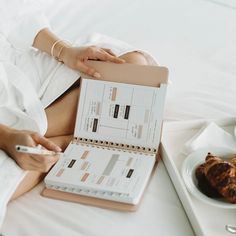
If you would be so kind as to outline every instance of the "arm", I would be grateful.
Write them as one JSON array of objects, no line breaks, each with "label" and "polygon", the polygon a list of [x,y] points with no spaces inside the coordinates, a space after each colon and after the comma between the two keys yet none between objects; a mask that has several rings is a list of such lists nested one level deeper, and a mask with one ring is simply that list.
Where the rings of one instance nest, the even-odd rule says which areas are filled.
[{"label": "arm", "polygon": [[92,68],[88,67],[84,62],[89,59],[95,60],[112,61],[110,62],[120,63],[124,62],[122,59],[118,58],[112,53],[110,49],[95,47],[96,46],[84,47],[73,47],[62,41],[56,43],[59,38],[50,31],[50,25],[47,19],[41,10],[37,1],[29,0],[1,0],[1,4],[5,7],[0,8],[0,33],[10,42],[12,46],[20,51],[28,50],[30,46],[32,46],[51,55],[52,46],[55,45],[53,52],[53,57],[59,57],[59,60],[69,67],[98,78],[101,76]]},{"label": "arm", "polygon": [[[89,59],[96,60],[108,61],[116,63],[123,63],[124,61],[114,55],[110,49],[95,47],[97,46],[83,47],[74,47],[64,41],[59,41],[61,42],[55,43],[60,39],[56,35],[51,32],[48,28],[44,28],[37,34],[32,45],[36,48],[51,55],[51,49],[54,57],[55,57],[69,67],[69,68],[77,70],[94,77],[99,78],[100,74],[93,68],[87,66],[84,62]],[[52,49],[53,46],[53,51]]]},{"label": "arm", "polygon": [[20,167],[26,170],[31,170],[43,172],[47,172],[55,163],[59,159],[58,155],[51,156],[41,155],[35,155],[22,153],[18,153],[15,149],[15,146],[19,144],[28,146],[33,147],[37,146],[39,144],[46,148],[46,149],[58,152],[62,150],[59,147],[49,140],[39,134],[35,132],[27,131],[16,130],[6,126],[0,124],[0,149],[4,150],[9,156],[13,158]]},{"label": "arm", "polygon": [[[53,45],[59,38],[54,34],[47,28],[43,28],[45,29],[40,30],[37,35],[36,35],[32,46],[40,50],[41,51],[45,52],[50,55],[51,55],[51,49]],[[62,41],[55,46],[54,53],[54,55],[58,55],[58,50],[63,46],[69,47],[70,45]]]}]

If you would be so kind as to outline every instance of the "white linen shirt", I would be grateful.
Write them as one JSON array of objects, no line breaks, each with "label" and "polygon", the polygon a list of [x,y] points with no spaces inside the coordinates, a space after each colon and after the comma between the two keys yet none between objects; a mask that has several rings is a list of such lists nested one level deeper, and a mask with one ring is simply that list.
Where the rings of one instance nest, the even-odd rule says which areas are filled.
[{"label": "white linen shirt", "polygon": [[[27,0],[0,0],[0,87],[0,123],[16,128],[21,129],[33,130],[45,134],[47,127],[47,121],[44,109],[48,105],[59,96],[79,77],[77,72],[71,70],[63,65],[57,62],[45,54],[46,59],[52,61],[53,65],[51,65],[52,71],[41,85],[37,87],[34,80],[31,75],[34,68],[32,68],[32,59],[29,55],[25,57],[20,55],[28,54],[26,52],[30,50],[32,44],[37,33],[44,28],[50,28],[48,21],[37,5],[37,1]],[[55,89],[55,81],[51,83],[53,77],[59,77],[55,75],[60,75]],[[23,58],[21,63],[17,62],[19,57]],[[62,79],[67,81],[58,85]]]},{"label": "white linen shirt", "polygon": [[[29,76],[17,66],[16,57],[22,54],[29,49],[33,42],[34,38],[39,30],[49,26],[46,18],[42,15],[31,1],[15,0],[0,0],[0,123],[19,129],[26,129],[36,131],[44,134],[47,129],[47,120],[43,105]],[[1,150],[0,151],[0,188],[1,192],[0,203],[0,227],[5,215],[7,204],[11,196],[27,172],[22,170],[18,165]]]}]

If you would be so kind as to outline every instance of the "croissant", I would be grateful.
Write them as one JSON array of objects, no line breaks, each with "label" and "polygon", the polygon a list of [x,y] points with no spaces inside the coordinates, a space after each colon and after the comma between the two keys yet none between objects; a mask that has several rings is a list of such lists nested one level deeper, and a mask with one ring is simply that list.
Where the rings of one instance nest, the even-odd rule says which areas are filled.
[{"label": "croissant", "polygon": [[[235,156],[229,161],[225,161],[218,157],[210,153],[208,153],[205,159],[205,163],[199,166],[196,171],[196,176],[199,180],[199,174],[201,169],[203,176],[204,174],[206,178],[213,189],[217,190],[218,193],[222,196],[228,201],[232,203],[236,203],[236,156]],[[197,171],[199,172],[197,175]]]},{"label": "croissant", "polygon": [[236,167],[236,155],[235,153],[232,157],[230,162]]},{"label": "croissant", "polygon": [[213,198],[217,198],[222,197],[214,187],[212,187],[210,183],[206,177],[204,170],[206,165],[206,163],[204,163],[200,165],[196,168],[195,174],[198,182],[198,186],[201,191],[206,195],[209,197]]}]

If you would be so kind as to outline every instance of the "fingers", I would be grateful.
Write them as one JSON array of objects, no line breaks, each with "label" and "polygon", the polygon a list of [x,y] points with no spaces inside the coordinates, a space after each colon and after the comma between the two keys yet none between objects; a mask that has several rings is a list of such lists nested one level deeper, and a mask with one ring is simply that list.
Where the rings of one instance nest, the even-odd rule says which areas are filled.
[{"label": "fingers", "polygon": [[53,165],[58,161],[59,157],[59,155],[30,155],[31,161],[31,163],[32,167],[39,171],[44,172],[48,172]]},{"label": "fingers", "polygon": [[31,135],[34,140],[36,143],[41,145],[45,148],[52,151],[59,152],[61,151],[61,148],[48,139],[44,137],[37,133],[34,133]]},{"label": "fingers", "polygon": [[116,63],[123,63],[126,61],[122,59],[117,57],[116,56],[110,49],[104,48],[100,48],[95,46],[91,46],[84,49],[84,51],[83,60],[85,61],[89,59],[96,60],[108,61]]},{"label": "fingers", "polygon": [[78,61],[77,66],[79,70],[85,74],[89,75],[98,79],[101,77],[100,73],[95,70],[94,68],[88,66],[84,63],[80,61]]},{"label": "fingers", "polygon": [[47,149],[57,153],[61,151],[61,148],[56,145],[51,141],[46,138],[35,132],[24,130],[20,130],[13,133],[12,133],[11,137],[11,141],[9,146],[7,150],[8,154],[15,160],[20,167],[26,170],[33,170],[42,172],[46,172],[56,163],[60,156],[56,155],[34,155],[27,153],[23,153],[17,152],[16,148],[16,145],[22,145],[31,147],[35,147],[38,145],[40,145]]},{"label": "fingers", "polygon": [[26,170],[30,170],[44,172],[48,172],[53,165],[58,161],[59,157],[59,155],[52,156],[44,155],[27,155],[25,154],[18,157],[17,162],[20,167]]},{"label": "fingers", "polygon": [[114,53],[109,49],[103,49],[101,48],[97,53],[97,59],[104,61],[109,61],[115,63],[124,63],[125,61],[123,59],[116,57]]},{"label": "fingers", "polygon": [[101,48],[108,53],[113,56],[116,56],[112,51],[111,49],[107,48]]},{"label": "fingers", "polygon": [[45,165],[49,164],[53,164],[58,161],[59,157],[59,155],[42,155],[32,154],[30,155],[29,155],[31,159],[36,163],[34,164],[40,164],[38,165],[42,164]]},{"label": "fingers", "polygon": [[[28,170],[33,170],[43,172],[48,172],[51,167],[58,161],[59,157],[59,155],[44,155],[28,154],[24,154],[18,158],[18,163],[23,169]],[[46,149],[56,152],[60,152],[61,148],[48,139],[44,137],[37,133],[32,133],[31,136],[35,143],[42,146]]]},{"label": "fingers", "polygon": [[91,47],[83,48],[83,56],[79,57],[78,56],[79,60],[77,62],[76,68],[85,74],[94,77],[98,79],[101,77],[100,73],[95,70],[94,68],[90,67],[83,62],[85,62],[90,59],[91,60],[96,60],[107,61],[115,63],[123,63],[126,61],[122,59],[117,57],[116,56],[110,49],[106,48],[101,48],[94,46],[89,46]]}]

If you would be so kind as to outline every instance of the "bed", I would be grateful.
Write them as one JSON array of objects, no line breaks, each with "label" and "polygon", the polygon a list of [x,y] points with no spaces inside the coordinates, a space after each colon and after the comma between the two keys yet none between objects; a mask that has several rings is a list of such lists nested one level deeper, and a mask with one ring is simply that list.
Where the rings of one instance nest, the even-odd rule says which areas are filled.
[{"label": "bed", "polygon": [[[182,0],[178,1],[168,0],[164,1],[156,0],[118,0],[111,1],[107,0],[96,1],[92,0],[83,1],[75,0],[67,0],[61,1],[49,0],[42,1],[42,5],[51,23],[53,29],[62,37],[74,42],[78,36],[94,32],[99,32],[125,41],[152,54],[157,60],[160,65],[165,65],[169,68],[171,84],[169,85],[166,103],[165,120],[213,119],[236,117],[236,49],[235,45],[236,39],[236,2],[232,0],[223,1],[211,0]],[[162,161],[160,161],[155,170],[139,210],[134,213],[119,212],[78,204],[43,198],[40,193],[44,187],[42,183],[23,196],[9,204],[5,220],[1,232],[4,236],[51,235],[66,235],[75,236],[84,235],[89,236],[114,235],[150,235],[186,235],[190,236],[194,234],[190,224]]]}]

